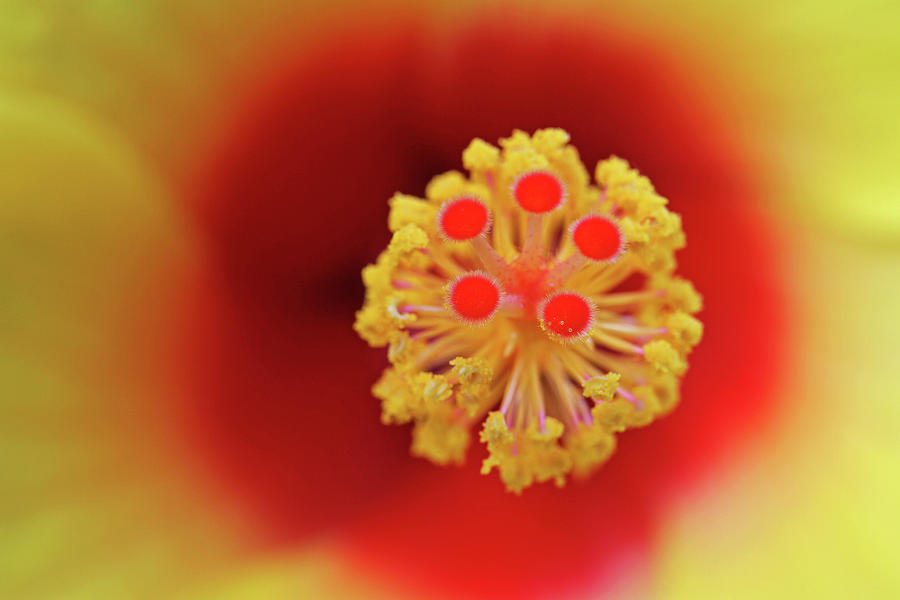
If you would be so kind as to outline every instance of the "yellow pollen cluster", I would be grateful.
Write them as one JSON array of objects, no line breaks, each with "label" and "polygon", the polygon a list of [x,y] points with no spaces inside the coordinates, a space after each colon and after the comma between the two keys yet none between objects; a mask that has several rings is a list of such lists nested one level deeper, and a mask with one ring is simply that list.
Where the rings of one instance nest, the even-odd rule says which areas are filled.
[{"label": "yellow pollen cluster", "polygon": [[680,217],[667,209],[667,200],[656,193],[650,181],[616,157],[599,162],[592,181],[565,131],[545,128],[530,136],[521,130],[500,141],[499,148],[476,138],[462,154],[468,175],[455,171],[436,176],[426,188],[424,199],[397,193],[390,201],[389,227],[394,235],[386,250],[363,273],[367,299],[356,317],[355,329],[371,346],[386,347],[390,365],[372,389],[381,402],[384,424],[413,423],[412,453],[442,465],[463,463],[476,427],[489,453],[481,472],[496,469],[508,490],[518,493],[535,482],[551,481],[562,486],[569,475],[585,476],[609,459],[615,448],[617,433],[646,425],[674,409],[690,351],[701,339],[703,326],[693,315],[701,310],[701,299],[689,281],[675,277],[675,251],[686,245]]}]

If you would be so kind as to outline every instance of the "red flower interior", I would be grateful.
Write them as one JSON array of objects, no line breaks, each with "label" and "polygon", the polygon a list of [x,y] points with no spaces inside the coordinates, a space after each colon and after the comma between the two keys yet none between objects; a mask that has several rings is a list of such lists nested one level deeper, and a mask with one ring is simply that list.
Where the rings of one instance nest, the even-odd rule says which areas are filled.
[{"label": "red flower interior", "polygon": [[[251,519],[265,544],[290,546],[316,531],[337,531],[357,566],[395,583],[458,597],[517,597],[570,591],[611,576],[626,558],[647,548],[671,498],[772,415],[774,385],[783,345],[774,245],[763,224],[749,216],[761,190],[741,158],[739,143],[719,115],[702,79],[691,75],[690,65],[668,56],[665,44],[607,28],[494,14],[432,40],[421,22],[402,21],[337,28],[311,51],[277,57],[274,77],[270,65],[233,111],[234,119],[204,166],[190,212],[209,253],[210,271],[194,286],[182,354],[193,401],[183,411],[192,454]],[[386,201],[395,190],[421,195],[430,176],[460,166],[460,153],[473,136],[493,142],[518,127],[529,132],[548,125],[566,128],[588,166],[614,153],[644,172],[683,217],[689,247],[678,254],[680,269],[705,297],[705,339],[692,356],[680,408],[651,428],[625,434],[615,457],[590,480],[560,489],[539,485],[519,497],[506,493],[497,480],[477,474],[483,451],[476,443],[465,468],[439,468],[408,455],[408,430],[380,425],[378,404],[368,391],[384,364],[383,351],[367,349],[350,328],[363,296],[358,271],[387,243]]]}]

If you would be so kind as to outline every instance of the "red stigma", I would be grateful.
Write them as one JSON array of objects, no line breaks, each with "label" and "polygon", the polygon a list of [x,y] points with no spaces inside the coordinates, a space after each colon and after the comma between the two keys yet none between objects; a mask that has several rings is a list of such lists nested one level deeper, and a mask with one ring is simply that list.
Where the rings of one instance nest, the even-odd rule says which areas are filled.
[{"label": "red stigma", "polygon": [[541,307],[540,314],[543,326],[552,333],[564,338],[577,338],[587,333],[592,323],[592,312],[590,304],[581,295],[569,292],[564,292],[551,296]]},{"label": "red stigma", "polygon": [[617,225],[607,218],[599,216],[588,216],[575,223],[572,229],[572,235],[573,241],[583,255],[588,258],[597,261],[605,261],[615,259],[621,252],[623,248],[623,240],[622,235]]},{"label": "red stigma", "polygon": [[465,197],[454,200],[450,200],[443,205],[438,215],[438,227],[445,237],[451,240],[458,241],[468,240],[484,233],[487,229],[489,221],[489,213],[485,204],[479,200],[471,197]]},{"label": "red stigma", "polygon": [[545,213],[553,210],[559,206],[563,200],[564,190],[562,183],[557,177],[547,172],[540,171],[523,175],[517,179],[513,187],[513,194],[520,207],[526,211],[533,213]]},{"label": "red stigma", "polygon": [[500,297],[500,289],[498,284],[489,276],[479,273],[468,273],[461,276],[451,285],[448,295],[448,302],[453,311],[463,320],[475,323],[485,321],[491,318],[499,305]]}]

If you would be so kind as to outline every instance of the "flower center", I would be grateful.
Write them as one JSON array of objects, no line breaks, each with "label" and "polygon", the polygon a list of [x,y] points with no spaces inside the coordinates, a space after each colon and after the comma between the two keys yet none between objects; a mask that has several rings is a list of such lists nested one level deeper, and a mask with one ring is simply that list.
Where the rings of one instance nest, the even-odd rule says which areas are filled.
[{"label": "flower center", "polygon": [[372,390],[382,401],[384,423],[415,421],[412,452],[442,464],[463,461],[473,423],[484,422],[480,436],[490,453],[482,471],[497,467],[508,488],[516,493],[536,481],[564,482],[567,473],[584,474],[606,461],[615,446],[615,433],[645,425],[675,407],[679,377],[687,370],[687,355],[699,341],[703,326],[691,314],[700,310],[700,299],[688,282],[674,277],[674,252],[685,244],[680,218],[669,211],[648,181],[616,157],[599,163],[595,171],[596,187],[588,183],[586,172],[563,130],[547,129],[530,136],[519,131],[501,142],[502,150],[476,139],[462,155],[471,177],[453,171],[434,178],[426,190],[426,201],[398,193],[391,201],[392,240],[377,262],[364,270],[368,301],[357,315],[356,329],[373,345],[387,345],[391,365]]},{"label": "flower center", "polygon": [[524,317],[533,319],[537,317],[538,308],[552,289],[552,285],[548,263],[544,259],[538,262],[520,259],[509,265],[508,273],[503,279],[504,289],[509,299],[507,304],[513,304],[522,310]]}]

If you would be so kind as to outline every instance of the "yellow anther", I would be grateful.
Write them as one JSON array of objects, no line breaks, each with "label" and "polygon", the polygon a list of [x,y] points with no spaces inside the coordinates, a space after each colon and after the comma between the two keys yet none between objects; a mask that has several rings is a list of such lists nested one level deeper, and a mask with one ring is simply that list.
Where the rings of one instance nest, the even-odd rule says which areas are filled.
[{"label": "yellow anther", "polygon": [[448,363],[453,367],[451,371],[451,375],[459,380],[460,384],[464,386],[479,387],[489,384],[493,375],[493,371],[483,359],[473,358],[456,357]]},{"label": "yellow anther", "polygon": [[546,156],[551,156],[564,149],[570,140],[570,136],[565,130],[558,128],[547,128],[537,131],[534,135],[532,141],[535,149]]},{"label": "yellow anther", "polygon": [[499,149],[479,138],[475,138],[464,151],[462,156],[463,162],[463,166],[468,170],[475,172],[481,172],[493,170],[499,166],[500,160],[500,153]]},{"label": "yellow anther", "polygon": [[608,431],[617,432],[623,432],[631,423],[631,418],[635,412],[635,407],[629,402],[621,398],[617,398],[610,401],[606,401],[598,403],[591,409],[591,414],[595,424]]},{"label": "yellow anther", "polygon": [[659,371],[666,373],[672,373],[676,375],[681,375],[687,370],[687,364],[679,352],[666,340],[655,340],[647,343],[643,347],[644,355],[647,361],[655,368]]},{"label": "yellow anther", "polygon": [[372,303],[367,303],[364,308],[357,312],[355,317],[354,330],[367,342],[374,347],[378,347],[383,346],[389,342],[389,338],[394,329],[393,325],[387,317],[384,306]]},{"label": "yellow anther", "polygon": [[402,328],[413,322],[418,318],[414,313],[407,313],[401,312],[399,307],[403,300],[397,297],[390,297],[386,299],[385,308],[389,320],[395,327]]},{"label": "yellow anther", "polygon": [[411,451],[413,455],[425,458],[440,465],[453,464],[462,464],[471,438],[469,423],[452,419],[448,408],[439,412],[433,412],[426,418],[417,422],[413,430]]},{"label": "yellow anther", "polygon": [[375,264],[369,265],[363,269],[362,274],[363,281],[367,289],[370,293],[375,292],[389,292],[393,291],[391,283],[392,270],[386,261],[380,260]]},{"label": "yellow anther", "polygon": [[419,340],[413,340],[406,332],[394,330],[391,334],[388,349],[388,360],[396,367],[400,369],[406,369],[413,368],[415,359],[424,348],[425,344]]},{"label": "yellow anther", "polygon": [[374,396],[382,401],[382,422],[386,424],[394,423],[399,424],[407,423],[413,419],[425,414],[421,396],[415,393],[407,378],[395,369],[387,369],[373,387],[372,392]]},{"label": "yellow anther", "polygon": [[595,179],[602,188],[608,188],[615,182],[619,181],[623,178],[628,176],[630,169],[628,162],[616,156],[613,156],[608,159],[598,162],[595,171]]},{"label": "yellow anther", "polygon": [[428,237],[425,231],[420,227],[411,223],[405,225],[394,233],[388,247],[388,254],[394,261],[398,260],[408,253],[425,248],[428,244]]},{"label": "yellow anther", "polygon": [[660,207],[653,211],[650,217],[652,220],[655,233],[661,238],[666,238],[682,240],[683,238],[681,217],[677,214],[669,211],[664,208]]},{"label": "yellow anther", "polygon": [[636,386],[632,390],[637,406],[635,412],[630,416],[628,426],[631,427],[642,427],[651,423],[660,412],[660,403],[656,391],[652,386],[644,384]]},{"label": "yellow anther", "polygon": [[501,445],[512,443],[513,437],[506,423],[502,413],[498,411],[494,411],[489,414],[484,423],[482,431],[480,435],[481,441],[488,444]]},{"label": "yellow anther", "polygon": [[564,444],[572,460],[572,473],[577,477],[583,477],[589,474],[609,459],[615,449],[616,439],[611,430],[595,424],[591,425],[580,424],[574,432],[565,437]]},{"label": "yellow anther", "polygon": [[669,414],[677,405],[679,401],[679,381],[677,377],[671,374],[663,374],[659,373],[649,379],[654,388],[659,406],[659,415]]},{"label": "yellow anther", "polygon": [[611,400],[615,393],[618,386],[621,374],[611,372],[604,375],[592,377],[583,383],[583,395],[597,401]]},{"label": "yellow anther", "polygon": [[413,384],[427,403],[437,403],[446,401],[452,394],[452,388],[446,376],[425,372],[421,372],[413,375]]},{"label": "yellow anther", "polygon": [[680,350],[684,352],[688,351],[698,344],[701,339],[703,332],[703,324],[696,318],[682,311],[678,311],[668,316],[665,322],[670,338],[675,346]]},{"label": "yellow anther", "polygon": [[546,418],[545,428],[542,432],[534,422],[528,429],[515,435],[507,429],[501,413],[496,412],[489,415],[481,434],[481,440],[486,443],[490,455],[483,463],[481,473],[486,474],[496,467],[500,474],[501,479],[509,490],[517,494],[535,482],[542,482],[552,480],[558,485],[565,484],[565,474],[572,470],[572,460],[567,451],[557,443],[564,431],[564,425],[556,419]]},{"label": "yellow anther", "polygon": [[433,230],[437,212],[437,206],[415,197],[397,193],[389,201],[390,210],[388,220],[389,231],[395,232],[410,224],[416,225],[425,231]]},{"label": "yellow anther", "polygon": [[676,310],[683,311],[690,314],[694,314],[698,312],[702,309],[702,299],[690,282],[679,278],[676,277],[672,278],[663,278],[651,281],[652,287],[665,291],[665,300],[667,304]]},{"label": "yellow anther", "polygon": [[619,225],[626,240],[631,244],[646,243],[650,241],[650,232],[648,227],[636,221],[630,217],[624,217],[619,221]]}]

